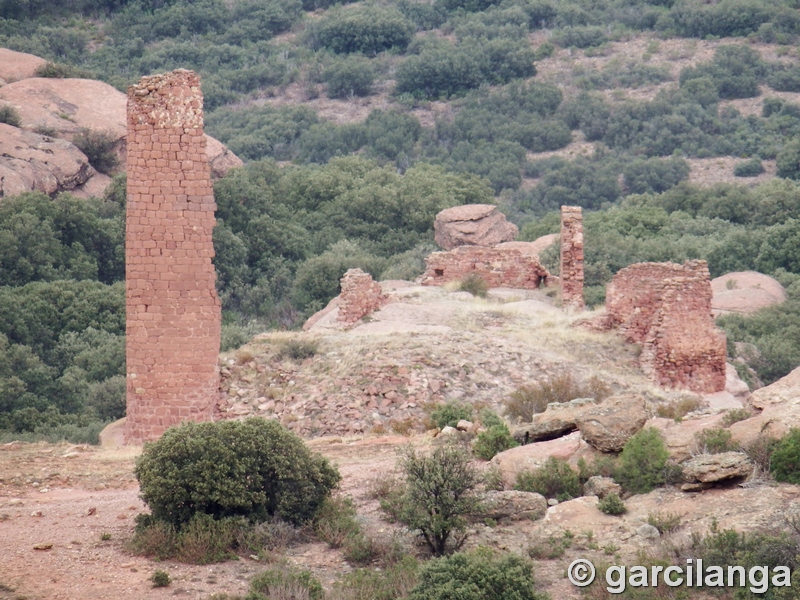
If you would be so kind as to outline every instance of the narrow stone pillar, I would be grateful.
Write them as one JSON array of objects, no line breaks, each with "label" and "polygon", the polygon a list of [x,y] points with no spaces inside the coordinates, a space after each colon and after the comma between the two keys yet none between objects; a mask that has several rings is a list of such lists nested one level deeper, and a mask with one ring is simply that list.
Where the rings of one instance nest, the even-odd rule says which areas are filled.
[{"label": "narrow stone pillar", "polygon": [[222,309],[215,288],[212,234],[215,223],[215,205],[203,131],[203,107],[198,74],[181,69],[166,74],[147,77],[128,89],[127,120],[126,307],[127,413],[126,441],[131,444],[156,439],[169,427],[182,422],[211,420],[219,386],[218,360]]},{"label": "narrow stone pillar", "polygon": [[582,207],[566,206],[561,206],[561,239],[560,272],[562,295],[562,306],[573,311],[581,311],[585,308],[583,295],[584,277],[584,249],[582,219]]}]

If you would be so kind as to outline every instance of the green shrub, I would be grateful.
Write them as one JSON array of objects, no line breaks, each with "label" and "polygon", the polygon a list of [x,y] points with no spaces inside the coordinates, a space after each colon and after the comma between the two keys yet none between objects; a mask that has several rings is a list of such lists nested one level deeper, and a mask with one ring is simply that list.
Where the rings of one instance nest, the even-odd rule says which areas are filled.
[{"label": "green shrub", "polygon": [[582,496],[582,489],[578,475],[567,462],[550,456],[541,468],[530,471],[523,471],[518,474],[514,487],[515,490],[539,493],[546,498],[550,499],[554,498],[560,501],[568,500]]},{"label": "green shrub", "polygon": [[792,428],[788,434],[778,441],[771,456],[770,471],[777,481],[795,484],[800,484],[800,429],[796,428]]},{"label": "green shrub", "polygon": [[665,443],[659,431],[653,427],[649,427],[640,431],[627,441],[619,458],[619,467],[615,475],[615,479],[625,490],[635,494],[646,493],[667,482],[667,463],[669,456]]},{"label": "green shrub", "polygon": [[372,93],[372,87],[375,77],[375,73],[370,60],[362,56],[351,56],[335,61],[323,71],[323,80],[328,86],[327,92],[329,97],[346,99],[355,96],[361,97],[368,96]]},{"label": "green shrub", "polygon": [[747,419],[751,417],[751,414],[749,410],[742,408],[740,409],[729,409],[724,415],[721,424],[724,427],[729,427],[736,423]]},{"label": "green shrub", "polygon": [[484,279],[478,275],[473,273],[466,276],[459,284],[459,290],[468,292],[474,296],[483,297],[487,297],[488,285]]},{"label": "green shrub", "polygon": [[346,574],[334,583],[331,600],[402,600],[407,598],[410,591],[416,586],[418,580],[419,562],[411,556],[406,556],[398,563],[379,570],[368,568],[358,569]]},{"label": "green shrub", "polygon": [[743,449],[748,456],[762,471],[766,473],[771,471],[771,466],[772,454],[780,441],[768,435],[760,434],[754,440],[743,448]]},{"label": "green shrub", "polygon": [[695,434],[695,439],[698,450],[705,453],[712,454],[717,454],[732,451],[736,451],[740,449],[739,445],[732,440],[732,435],[730,431],[726,429],[716,428],[710,428],[701,431]]},{"label": "green shrub", "polygon": [[276,356],[280,359],[289,358],[293,360],[303,360],[315,356],[319,350],[319,341],[315,339],[292,339],[284,341],[280,344],[278,352]]},{"label": "green shrub", "polygon": [[223,561],[235,557],[234,553],[240,530],[246,527],[246,522],[242,518],[229,517],[217,520],[208,514],[196,513],[187,523],[183,524],[177,534],[175,557],[182,562],[193,564],[209,564]]},{"label": "green shrub", "polygon": [[88,129],[84,129],[73,137],[73,144],[79,148],[87,157],[91,165],[98,171],[105,174],[110,174],[118,165],[118,159],[114,147],[116,142],[115,138],[112,134]]},{"label": "green shrub", "polygon": [[148,444],[136,464],[135,473],[140,485],[142,498],[156,519],[181,527],[198,514],[207,514],[217,519],[232,516],[243,516],[253,521],[261,521],[276,515],[291,523],[301,523],[311,520],[340,479],[339,472],[322,457],[311,453],[299,437],[282,427],[279,423],[258,418],[251,418],[243,422],[223,421],[208,423],[189,423],[169,429],[158,441]]},{"label": "green shrub", "polygon": [[299,570],[287,565],[271,568],[258,574],[251,580],[250,591],[247,597],[250,600],[269,600],[275,598],[307,598],[311,600],[322,600],[324,596],[324,591],[319,581],[307,570]]},{"label": "green shrub", "polygon": [[734,175],[737,177],[754,177],[764,173],[765,170],[761,161],[759,158],[754,158],[747,161],[737,163],[734,168]]},{"label": "green shrub", "polygon": [[610,387],[595,375],[585,384],[579,384],[571,374],[567,373],[542,382],[520,386],[505,403],[506,414],[512,419],[518,419],[524,422],[532,422],[534,415],[544,411],[549,403],[563,403],[578,398],[592,398],[599,402],[612,395]]},{"label": "green shrub", "polygon": [[490,460],[497,454],[504,451],[519,446],[518,442],[511,436],[508,426],[503,423],[501,424],[492,426],[479,434],[473,446],[473,451],[475,455],[485,460]]},{"label": "green shrub", "polygon": [[531,562],[515,554],[498,555],[483,547],[473,551],[432,560],[422,566],[419,575],[419,583],[408,596],[409,600],[479,600],[511,599],[518,600],[544,600],[545,596],[534,591],[534,582]]},{"label": "green shrub", "polygon": [[610,493],[598,502],[598,507],[604,514],[615,515],[621,515],[627,512],[627,508],[621,498],[615,493]]},{"label": "green shrub", "polygon": [[336,496],[326,499],[316,516],[314,522],[314,530],[318,537],[334,548],[340,547],[345,543],[346,539],[360,533],[360,526],[356,520],[357,512],[350,497]]},{"label": "green shrub", "polygon": [[414,33],[414,26],[395,8],[374,5],[335,9],[327,12],[311,30],[312,44],[317,47],[326,47],[337,53],[350,53],[357,52],[373,55],[386,50],[395,49],[402,51],[407,47]]},{"label": "green shrub", "polygon": [[560,46],[566,48],[570,47],[585,48],[598,46],[608,41],[603,28],[594,26],[578,26],[576,27],[566,27],[554,33],[553,40]]},{"label": "green shrub", "polygon": [[0,107],[0,123],[4,123],[16,127],[21,127],[21,119],[17,110],[11,104],[5,104]]},{"label": "green shrub", "polygon": [[78,78],[89,79],[94,77],[91,73],[83,69],[71,65],[60,63],[48,62],[36,68],[35,73],[37,77],[48,78]]},{"label": "green shrub", "polygon": [[701,403],[698,398],[690,396],[683,396],[676,401],[672,401],[665,405],[659,405],[656,410],[656,416],[663,418],[671,418],[679,422],[685,415],[698,409]]},{"label": "green shrub", "polygon": [[464,451],[454,446],[444,446],[435,449],[430,456],[419,455],[411,448],[407,448],[399,463],[405,476],[406,486],[398,519],[412,530],[417,532],[433,554],[439,556],[458,549],[466,539],[466,517],[477,513],[481,507],[474,492],[481,479]]},{"label": "green shrub", "polygon": [[680,514],[671,512],[663,513],[659,511],[659,512],[648,513],[647,523],[657,528],[660,533],[665,534],[672,533],[682,526],[681,525],[682,516]]},{"label": "green shrub", "polygon": [[561,537],[551,535],[546,538],[535,538],[526,551],[531,558],[539,560],[551,560],[559,558],[565,554],[566,550],[571,547],[574,537],[570,530],[565,530]]},{"label": "green shrub", "polygon": [[474,412],[473,406],[454,401],[450,401],[445,404],[439,406],[431,412],[430,418],[434,425],[440,429],[446,426],[455,427],[460,420],[472,420]]},{"label": "green shrub", "polygon": [[161,570],[157,570],[153,572],[149,580],[153,583],[153,587],[165,587],[169,586],[171,582],[171,578],[167,571]]}]

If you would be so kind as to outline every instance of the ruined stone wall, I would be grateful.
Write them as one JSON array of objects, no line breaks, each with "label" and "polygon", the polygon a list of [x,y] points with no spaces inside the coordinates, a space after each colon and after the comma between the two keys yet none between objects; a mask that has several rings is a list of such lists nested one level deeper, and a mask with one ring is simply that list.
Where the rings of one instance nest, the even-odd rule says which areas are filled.
[{"label": "ruined stone wall", "polygon": [[706,261],[687,261],[682,265],[671,263],[640,263],[626,268],[617,273],[607,289],[606,311],[609,326],[619,326],[620,332],[629,341],[642,344],[642,352],[639,360],[643,370],[653,381],[664,387],[672,387],[707,393],[719,391],[725,388],[726,342],[724,334],[715,326],[711,312],[712,293],[709,273]]},{"label": "ruined stone wall", "polygon": [[215,205],[203,131],[203,108],[198,76],[192,71],[181,70],[145,78],[128,90],[127,127],[126,307],[127,411],[126,441],[133,443],[156,439],[169,427],[180,422],[210,420],[218,391],[219,374],[217,366],[221,322],[220,303],[216,293],[212,238]]},{"label": "ruined stone wall", "polygon": [[348,270],[340,280],[341,292],[338,302],[338,321],[348,324],[352,324],[381,307],[386,302],[386,298],[382,292],[380,284],[374,281],[370,274],[357,268]]},{"label": "ruined stone wall", "polygon": [[581,311],[585,307],[583,294],[584,280],[584,250],[582,216],[582,208],[572,206],[561,206],[561,231],[560,276],[562,295],[562,306],[572,311]]},{"label": "ruined stone wall", "polygon": [[509,248],[470,246],[461,246],[451,251],[432,253],[426,260],[426,270],[422,277],[422,285],[440,286],[452,281],[459,281],[471,274],[476,274],[486,281],[489,287],[504,287],[534,289],[547,282],[549,273],[540,263],[537,257],[524,255],[518,250]]}]

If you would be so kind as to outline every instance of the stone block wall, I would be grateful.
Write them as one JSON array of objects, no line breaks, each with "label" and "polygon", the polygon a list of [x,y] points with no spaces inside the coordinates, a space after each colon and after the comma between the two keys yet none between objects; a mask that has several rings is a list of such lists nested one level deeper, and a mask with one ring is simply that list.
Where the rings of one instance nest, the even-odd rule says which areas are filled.
[{"label": "stone block wall", "polygon": [[440,286],[452,281],[459,281],[471,274],[479,275],[491,287],[503,287],[533,289],[547,283],[549,273],[540,263],[536,256],[524,255],[517,249],[473,246],[460,246],[450,251],[432,253],[426,260],[426,270],[422,277],[422,285]]},{"label": "stone block wall", "polygon": [[375,282],[370,274],[357,268],[348,270],[340,280],[341,292],[338,298],[338,321],[347,324],[352,324],[384,305],[387,297],[383,294],[379,283]]},{"label": "stone block wall", "polygon": [[582,217],[582,207],[568,206],[561,206],[561,229],[560,276],[562,295],[562,306],[568,310],[581,311],[585,308],[583,293],[584,281],[584,247]]},{"label": "stone block wall", "polygon": [[156,439],[169,427],[184,421],[210,421],[218,393],[219,377],[217,362],[220,342],[221,310],[215,287],[212,234],[215,207],[204,135],[202,95],[197,74],[183,69],[146,78],[128,89],[127,128],[126,302],[127,416],[126,442],[133,443]]},{"label": "stone block wall", "polygon": [[656,383],[664,387],[687,389],[700,393],[712,393],[725,389],[726,355],[726,340],[722,331],[716,328],[711,312],[712,295],[709,272],[706,261],[686,261],[683,265],[672,263],[642,263],[630,266],[618,272],[607,289],[606,311],[608,325],[617,326],[628,341],[642,344],[640,363],[644,372]]}]

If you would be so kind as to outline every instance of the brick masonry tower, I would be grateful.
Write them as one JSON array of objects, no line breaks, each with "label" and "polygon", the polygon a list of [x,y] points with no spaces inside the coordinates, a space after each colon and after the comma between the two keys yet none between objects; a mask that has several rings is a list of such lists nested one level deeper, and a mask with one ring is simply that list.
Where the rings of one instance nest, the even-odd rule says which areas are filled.
[{"label": "brick masonry tower", "polygon": [[215,205],[203,131],[203,107],[198,74],[182,69],[166,74],[146,77],[128,90],[127,121],[126,308],[127,408],[126,443],[137,443],[157,439],[168,427],[185,421],[210,421],[218,390],[219,376],[217,362],[220,341],[221,307],[215,288],[212,235]]},{"label": "brick masonry tower", "polygon": [[569,310],[581,311],[585,308],[583,295],[584,279],[584,248],[582,218],[582,207],[566,206],[561,206],[561,236],[560,275],[562,294],[562,305]]}]

